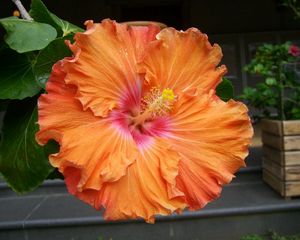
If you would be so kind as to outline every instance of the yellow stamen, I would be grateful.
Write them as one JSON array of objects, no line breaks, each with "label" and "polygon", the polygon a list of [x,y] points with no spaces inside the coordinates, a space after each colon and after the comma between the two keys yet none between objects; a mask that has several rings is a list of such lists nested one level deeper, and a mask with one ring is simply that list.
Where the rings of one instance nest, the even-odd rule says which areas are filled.
[{"label": "yellow stamen", "polygon": [[175,97],[174,93],[171,89],[167,88],[163,90],[162,94],[162,98],[167,101],[173,101]]},{"label": "yellow stamen", "polygon": [[141,110],[141,114],[138,115],[133,119],[136,125],[144,123],[147,120],[152,119],[156,117],[163,116],[167,114],[172,110],[173,104],[175,100],[175,96],[173,90],[167,88],[162,91],[158,88],[157,87],[153,87],[148,94],[146,94],[142,100]]}]

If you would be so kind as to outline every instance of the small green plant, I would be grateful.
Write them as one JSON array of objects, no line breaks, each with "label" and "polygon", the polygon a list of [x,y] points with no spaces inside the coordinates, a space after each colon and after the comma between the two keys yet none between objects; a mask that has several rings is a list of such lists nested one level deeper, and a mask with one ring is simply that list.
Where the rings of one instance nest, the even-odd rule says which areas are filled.
[{"label": "small green plant", "polygon": [[269,231],[267,235],[265,236],[258,235],[254,234],[244,236],[239,240],[300,240],[300,235],[285,236],[281,235],[280,235],[274,231]]},{"label": "small green plant", "polygon": [[247,235],[242,237],[241,240],[266,240],[264,238],[258,235],[254,235],[256,234],[252,235]]},{"label": "small green plant", "polygon": [[[100,240],[105,240],[105,238],[101,236],[97,239]],[[110,240],[114,240],[111,238],[107,239]]]},{"label": "small green plant", "polygon": [[247,104],[257,110],[257,114],[255,118],[265,117],[266,118],[273,118],[281,120],[300,119],[300,89],[299,72],[295,71],[295,69],[299,68],[300,52],[299,47],[288,42],[275,45],[271,44],[264,44],[257,49],[255,56],[249,64],[244,67],[244,70],[254,75],[263,77],[264,81],[259,83],[254,87],[249,87],[245,88],[243,94],[239,97],[247,102]]}]

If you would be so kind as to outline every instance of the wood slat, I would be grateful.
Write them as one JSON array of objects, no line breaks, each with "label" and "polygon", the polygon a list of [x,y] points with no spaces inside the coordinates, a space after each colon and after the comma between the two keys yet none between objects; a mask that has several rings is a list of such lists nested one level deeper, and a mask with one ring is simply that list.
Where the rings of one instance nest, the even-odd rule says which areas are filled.
[{"label": "wood slat", "polygon": [[283,141],[284,146],[284,150],[300,150],[300,134],[298,137],[298,135],[296,136],[284,136]]},{"label": "wood slat", "polygon": [[276,164],[276,163],[269,160],[265,158],[263,160],[263,169],[266,169],[267,170],[278,178],[279,178],[284,181],[285,179],[284,180],[285,176],[285,173],[284,168],[280,167],[280,165]]},{"label": "wood slat", "polygon": [[266,132],[280,136],[284,135],[283,134],[282,126],[282,122],[280,121],[275,120],[263,119],[261,122],[261,127],[262,131]]},{"label": "wood slat", "polygon": [[296,166],[288,167],[281,166],[275,162],[270,160],[271,159],[264,158],[263,161],[263,168],[267,170],[277,177],[283,181],[300,181],[300,165]]},{"label": "wood slat", "polygon": [[286,182],[285,185],[285,196],[288,197],[296,196],[300,196],[300,181],[295,181],[291,182]]},{"label": "wood slat", "polygon": [[280,150],[300,150],[300,135],[292,136],[279,136],[266,132],[262,132],[262,140],[263,144],[274,148]]},{"label": "wood slat", "polygon": [[285,156],[285,165],[288,166],[296,165],[300,165],[300,151],[286,151],[284,152]]},{"label": "wood slat", "polygon": [[267,145],[263,145],[263,150],[265,158],[267,158],[273,161],[282,166],[289,166],[300,165],[300,151],[281,151],[271,147],[268,147]]},{"label": "wood slat", "polygon": [[280,193],[281,196],[285,196],[285,191],[283,182],[281,181],[277,178],[271,173],[268,170],[264,169],[263,170],[263,180],[270,185],[273,189],[279,193]]},{"label": "wood slat", "polygon": [[290,167],[286,167],[285,170],[285,179],[288,181],[295,181],[293,180],[298,181],[300,181],[300,165],[298,166]]},{"label": "wood slat", "polygon": [[263,152],[264,158],[269,159],[272,161],[273,161],[282,166],[284,166],[286,165],[285,160],[285,152],[283,151],[278,150],[274,148],[272,148],[266,145],[264,145],[263,148]]},{"label": "wood slat", "polygon": [[279,193],[280,193],[281,196],[286,197],[300,196],[300,181],[282,181],[272,173],[265,169],[263,169],[263,180],[270,185],[273,189]]},{"label": "wood slat", "polygon": [[270,133],[275,135],[282,136],[284,135],[285,136],[300,135],[300,120],[289,120],[283,121],[275,120],[263,119],[261,122],[261,127],[262,131]]},{"label": "wood slat", "polygon": [[300,135],[300,120],[291,120],[287,121],[283,121],[283,129],[284,135]]},{"label": "wood slat", "polygon": [[268,132],[263,131],[262,134],[262,140],[263,144],[274,148],[280,150],[284,150],[283,140],[282,137],[268,133]]}]

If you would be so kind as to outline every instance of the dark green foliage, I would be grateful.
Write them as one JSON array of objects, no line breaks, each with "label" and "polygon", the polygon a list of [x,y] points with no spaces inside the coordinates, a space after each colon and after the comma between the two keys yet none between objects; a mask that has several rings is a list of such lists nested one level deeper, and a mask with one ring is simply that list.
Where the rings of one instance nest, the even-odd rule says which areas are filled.
[{"label": "dark green foliage", "polygon": [[35,78],[32,67],[33,62],[32,61],[29,54],[20,54],[8,48],[0,51],[0,57],[1,61],[0,68],[0,99],[23,99],[27,97],[31,97],[37,94],[41,89],[35,80]]},{"label": "dark green foliage", "polygon": [[53,64],[62,59],[66,56],[71,56],[72,54],[70,50],[66,47],[64,42],[67,38],[58,38],[55,40],[45,48],[41,50],[36,59],[35,66],[34,64],[33,71],[37,82],[40,87],[45,88],[45,85],[48,80]]},{"label": "dark green foliage", "polygon": [[258,235],[252,234],[254,235],[247,235],[241,238],[240,240],[266,240],[264,238]]},{"label": "dark green foliage", "polygon": [[240,240],[300,240],[300,236],[299,234],[295,235],[287,236],[280,235],[277,233],[273,231],[270,231],[268,234],[263,236],[254,234],[247,235],[242,237]]},{"label": "dark green foliage", "polygon": [[35,134],[38,130],[37,119],[36,103],[34,99],[27,99],[23,101],[15,101],[9,104],[4,120],[0,148],[0,171],[10,186],[17,192],[21,193],[29,191],[35,188],[45,180],[45,179],[53,169],[48,162],[47,154],[45,153],[45,149],[38,145],[35,139]]},{"label": "dark green foliage", "polygon": [[41,0],[32,0],[30,14],[34,19],[35,21],[40,22],[46,23],[52,25],[57,31],[60,37],[63,37],[73,33],[83,31],[81,28],[66,21],[59,18],[48,10]]},{"label": "dark green foliage", "polygon": [[37,144],[35,140],[35,135],[38,130],[36,100],[42,92],[49,77],[53,64],[59,60],[67,56],[71,56],[71,53],[64,41],[67,39],[71,40],[75,32],[82,31],[82,29],[59,18],[50,12],[40,0],[33,0],[30,13],[34,19],[34,21],[23,20],[15,17],[11,17],[0,19],[0,23],[6,31],[6,35],[1,42],[0,49],[0,111],[7,111],[0,131],[1,135],[0,152],[0,172],[12,188],[19,193],[23,193],[34,189],[46,179],[61,178],[61,175],[51,167],[48,161],[48,155],[52,153],[58,152],[58,145],[52,142],[43,147]]},{"label": "dark green foliage", "polygon": [[259,112],[258,118],[262,117],[279,119],[282,120],[300,119],[300,84],[299,77],[294,70],[299,59],[290,53],[291,44],[288,42],[286,43],[277,45],[265,44],[258,48],[255,56],[249,64],[244,69],[248,72],[254,75],[258,75],[263,77],[264,81],[256,85],[254,88],[250,87],[245,88],[243,94],[239,97],[247,102],[246,103],[258,110]]},{"label": "dark green foliage", "polygon": [[233,86],[230,80],[223,78],[221,83],[217,86],[216,90],[216,94],[224,101],[227,101],[233,98],[234,93]]}]

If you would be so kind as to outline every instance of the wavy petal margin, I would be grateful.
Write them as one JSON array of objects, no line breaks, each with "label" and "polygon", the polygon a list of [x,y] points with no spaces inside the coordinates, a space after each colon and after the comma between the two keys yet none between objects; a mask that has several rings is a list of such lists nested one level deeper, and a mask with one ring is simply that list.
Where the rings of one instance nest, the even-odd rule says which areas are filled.
[{"label": "wavy petal margin", "polygon": [[133,98],[135,102],[139,102],[142,80],[137,72],[136,65],[141,58],[148,43],[153,40],[159,31],[159,27],[154,25],[147,27],[131,27],[124,24],[119,24],[106,18],[101,24],[90,21],[86,21],[87,31],[83,33],[76,33],[75,38],[75,42],[73,45],[69,43],[70,48],[74,54],[74,58],[65,59],[64,70],[67,74],[65,79],[66,83],[75,85],[78,89],[76,97],[80,100],[85,110],[90,108],[96,116],[106,117],[111,110],[117,107],[121,101],[126,101],[126,98]]},{"label": "wavy petal margin", "polygon": [[218,67],[223,54],[218,44],[211,45],[208,40],[208,37],[197,29],[191,28],[186,31],[178,31],[173,28],[164,28],[157,36],[157,40],[152,42],[150,44],[144,59],[139,68],[139,72],[144,73],[147,82],[152,86],[159,86],[163,89],[168,88],[172,89],[176,93],[185,91],[192,88],[197,88],[202,91],[207,93],[214,88],[220,83],[222,76],[228,71],[224,65]]},{"label": "wavy petal margin", "polygon": [[36,135],[37,141],[41,144],[46,144],[48,140],[54,139],[60,143],[60,149],[59,153],[50,155],[50,161],[53,166],[58,168],[63,173],[68,166],[80,169],[81,173],[81,178],[77,187],[80,191],[85,188],[100,189],[103,182],[109,182],[116,181],[124,175],[128,166],[136,160],[137,150],[135,143],[131,135],[119,131],[111,126],[108,120],[97,117],[90,110],[84,111],[80,102],[75,98],[76,90],[73,85],[65,85],[64,80],[65,74],[62,69],[62,61],[53,66],[53,71],[50,79],[46,87],[48,93],[41,96],[38,103],[39,111],[39,120],[40,130]]},{"label": "wavy petal margin", "polygon": [[[105,209],[104,216],[106,220],[116,220],[132,218],[142,218],[153,224],[155,215],[168,215],[174,212],[181,212],[186,206],[183,195],[178,189],[176,193],[172,191],[172,187],[167,187],[175,184],[175,178],[177,174],[178,168],[179,155],[173,150],[169,148],[164,140],[157,139],[148,150],[138,155],[136,162],[128,167],[125,175],[117,181],[103,184],[103,187],[99,191],[87,189],[81,192],[74,188],[79,182],[78,173],[75,169],[71,168],[65,171],[66,182],[70,192],[74,194],[79,198],[98,209],[103,205]],[[170,196],[170,192],[172,192],[173,196]]]},{"label": "wavy petal margin", "polygon": [[247,113],[248,111],[247,107],[242,103],[231,100],[228,102],[224,102],[214,95],[213,90],[208,94],[204,94],[196,92],[192,95],[184,95],[179,98],[176,104],[176,113],[172,117],[173,123],[171,123],[172,135],[170,138],[174,148],[181,156],[181,160],[179,164],[179,173],[176,179],[178,189],[184,193],[188,205],[191,210],[202,208],[209,202],[216,198],[220,195],[222,185],[229,183],[237,170],[245,165],[244,160],[248,153],[248,149],[253,133],[251,122]]}]

